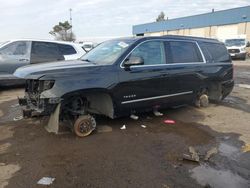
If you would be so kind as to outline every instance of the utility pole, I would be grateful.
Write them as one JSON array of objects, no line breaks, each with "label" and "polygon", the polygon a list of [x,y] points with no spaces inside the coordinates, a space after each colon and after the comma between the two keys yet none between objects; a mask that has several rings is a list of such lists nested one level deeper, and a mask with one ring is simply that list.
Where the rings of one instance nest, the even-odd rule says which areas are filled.
[{"label": "utility pole", "polygon": [[71,33],[70,36],[71,34],[71,38],[72,40],[73,31],[72,18],[72,9],[71,8],[69,9],[70,13],[70,21],[71,29]]}]

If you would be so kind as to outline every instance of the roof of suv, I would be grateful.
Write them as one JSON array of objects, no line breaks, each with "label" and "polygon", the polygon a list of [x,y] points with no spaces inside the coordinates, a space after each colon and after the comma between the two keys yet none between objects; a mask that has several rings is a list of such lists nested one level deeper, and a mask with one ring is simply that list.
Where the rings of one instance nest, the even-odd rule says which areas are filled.
[{"label": "roof of suv", "polygon": [[[172,35],[164,35],[162,36],[137,36],[133,37],[119,38],[122,39],[132,40],[136,41],[138,40],[155,39],[170,39],[183,40],[187,40],[200,41],[207,42],[222,43],[216,39],[210,38],[198,37],[188,36]],[[118,39],[114,39],[112,40],[116,40]]]}]

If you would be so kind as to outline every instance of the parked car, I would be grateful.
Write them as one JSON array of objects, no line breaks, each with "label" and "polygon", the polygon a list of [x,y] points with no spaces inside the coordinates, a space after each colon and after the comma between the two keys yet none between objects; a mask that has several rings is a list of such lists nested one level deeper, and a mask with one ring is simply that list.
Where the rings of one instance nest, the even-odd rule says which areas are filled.
[{"label": "parked car", "polygon": [[150,37],[118,39],[107,41],[99,45],[85,55],[80,60],[57,63],[49,63],[23,67],[16,70],[15,76],[22,78],[27,79],[26,86],[25,97],[18,100],[23,109],[24,115],[26,117],[50,115],[50,120],[46,130],[53,132],[58,132],[58,122],[66,122],[78,136],[85,136],[91,133],[95,129],[96,125],[94,115],[99,114],[114,118],[135,114],[155,109],[186,104],[195,104],[198,106],[206,106],[210,100],[219,101],[223,99],[232,91],[234,83],[233,78],[233,67],[230,56],[224,44],[214,39],[174,36],[164,36],[160,37]]},{"label": "parked car", "polygon": [[249,52],[250,43],[249,42],[248,43],[246,39],[242,38],[236,38],[234,39],[227,39],[225,40],[225,44],[232,58],[236,58],[238,59],[245,60],[248,52]]},{"label": "parked car", "polygon": [[23,39],[14,40],[8,41],[0,45],[0,85],[5,85],[20,84],[25,82],[23,80],[13,76],[14,71],[19,67],[31,64],[43,63],[45,62],[67,60],[71,60],[80,58],[85,52],[80,45],[73,43],[67,42],[53,41],[43,40]]}]

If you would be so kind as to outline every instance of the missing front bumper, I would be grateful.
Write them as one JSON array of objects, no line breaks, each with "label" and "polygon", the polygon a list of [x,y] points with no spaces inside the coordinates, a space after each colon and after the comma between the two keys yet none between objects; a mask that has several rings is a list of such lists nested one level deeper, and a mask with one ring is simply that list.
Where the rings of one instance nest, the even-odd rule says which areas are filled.
[{"label": "missing front bumper", "polygon": [[[39,99],[39,101],[31,102],[32,100],[26,97],[23,98],[18,98],[18,102],[19,104],[22,108],[23,113],[23,117],[26,118],[41,116],[47,116],[51,114],[55,109],[57,105],[57,103],[48,103],[51,101],[47,99]],[[59,102],[58,100],[57,102]]]}]

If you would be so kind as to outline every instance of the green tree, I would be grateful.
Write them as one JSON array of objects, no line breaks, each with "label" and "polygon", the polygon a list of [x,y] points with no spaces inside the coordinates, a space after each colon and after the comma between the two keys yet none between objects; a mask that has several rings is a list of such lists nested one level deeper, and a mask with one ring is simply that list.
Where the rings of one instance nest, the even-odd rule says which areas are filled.
[{"label": "green tree", "polygon": [[161,12],[156,19],[156,22],[165,21],[166,19],[165,20],[165,16],[164,12]]},{"label": "green tree", "polygon": [[67,21],[63,22],[59,22],[59,24],[54,26],[52,31],[49,32],[49,34],[53,35],[57,40],[68,41],[75,41],[76,38],[75,37],[74,33],[72,31],[72,25]]}]

